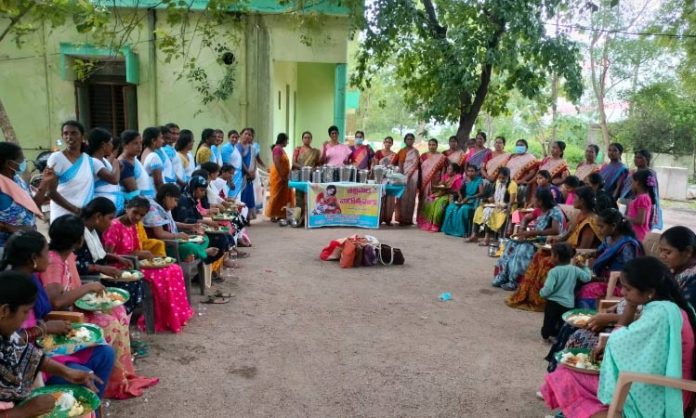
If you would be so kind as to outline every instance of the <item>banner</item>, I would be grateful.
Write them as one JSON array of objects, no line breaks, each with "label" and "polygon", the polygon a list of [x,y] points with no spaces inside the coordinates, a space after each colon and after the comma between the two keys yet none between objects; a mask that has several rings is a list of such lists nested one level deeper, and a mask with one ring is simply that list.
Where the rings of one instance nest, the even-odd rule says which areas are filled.
[{"label": "banner", "polygon": [[378,184],[346,183],[333,183],[321,184],[311,183],[308,188],[307,203],[307,228],[314,228],[333,226],[341,226],[378,229],[380,222],[380,218],[382,186]]}]

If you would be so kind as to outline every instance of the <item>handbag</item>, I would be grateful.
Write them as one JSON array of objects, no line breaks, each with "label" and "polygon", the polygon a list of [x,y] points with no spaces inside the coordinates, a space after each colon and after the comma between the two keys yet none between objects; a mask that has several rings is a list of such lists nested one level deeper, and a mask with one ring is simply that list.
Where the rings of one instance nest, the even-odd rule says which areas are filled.
[{"label": "handbag", "polygon": [[392,247],[386,244],[380,244],[377,252],[379,257],[379,260],[382,265],[402,265],[405,263],[405,259],[400,249]]},{"label": "handbag", "polygon": [[377,249],[374,245],[370,244],[366,244],[363,248],[362,265],[368,267],[376,265],[378,262],[378,258]]},{"label": "handbag", "polygon": [[344,242],[342,253],[341,251],[339,263],[341,268],[352,268],[354,265],[356,254],[356,240],[349,239]]}]

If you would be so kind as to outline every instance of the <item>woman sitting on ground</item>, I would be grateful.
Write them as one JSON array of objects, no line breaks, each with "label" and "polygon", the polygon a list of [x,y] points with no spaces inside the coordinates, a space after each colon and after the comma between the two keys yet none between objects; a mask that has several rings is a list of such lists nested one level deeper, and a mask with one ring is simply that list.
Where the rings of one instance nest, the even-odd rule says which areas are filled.
[{"label": "woman sitting on ground", "polygon": [[[176,333],[181,331],[193,314],[188,301],[182,270],[176,263],[165,267],[155,268],[140,268],[152,291],[155,315],[155,331],[160,332],[168,329]],[[150,203],[146,198],[136,197],[127,202],[125,214],[113,220],[110,226],[104,233],[102,237],[106,251],[120,255],[134,256],[141,260],[149,260],[153,258],[152,252],[142,249],[136,226],[149,211]],[[144,316],[139,319],[139,328],[144,329]],[[123,265],[115,265],[119,268],[128,267]]]},{"label": "woman sitting on ground", "polygon": [[[72,215],[64,215],[54,221],[49,230],[50,241],[49,248],[49,263],[45,272],[39,272],[39,277],[45,289],[54,310],[64,310],[72,307],[76,300],[89,293],[103,292],[105,288],[100,282],[81,284],[76,264],[76,257],[73,252],[82,246],[85,225],[79,217]],[[130,348],[129,325],[130,317],[122,305],[107,312],[84,312],[86,322],[95,324],[102,328],[106,341],[116,350],[116,362],[105,392],[106,398],[125,399],[142,395],[144,389],[157,383],[158,379],[142,377],[135,375]]]},{"label": "woman sitting on ground", "polygon": [[481,246],[488,246],[490,243],[490,234],[500,232],[504,226],[510,213],[513,211],[517,204],[517,184],[510,177],[510,170],[506,167],[501,167],[497,170],[498,174],[493,195],[487,201],[495,206],[483,205],[478,206],[473,217],[473,227],[468,242],[477,242],[477,235],[480,228],[485,229],[485,235],[484,240]]},{"label": "woman sitting on ground", "polygon": [[484,195],[485,191],[483,181],[476,166],[471,165],[466,168],[467,181],[461,187],[455,199],[451,201],[447,208],[442,226],[442,230],[445,234],[460,237],[468,237],[472,229],[472,220],[475,209],[478,207],[480,198]]},{"label": "woman sitting on ground", "polygon": [[[572,206],[579,211],[576,220],[569,227],[567,233],[557,237],[548,237],[547,243],[565,242],[575,249],[595,249],[600,242],[600,231],[595,210],[594,195],[589,187],[584,187],[577,190],[577,197]],[[550,250],[543,249],[536,252],[524,275],[517,292],[505,301],[508,306],[525,310],[544,311],[545,300],[539,294],[540,290],[544,285],[549,270],[554,267]]]},{"label": "woman sitting on ground", "polygon": [[[681,294],[676,282],[665,265],[654,257],[641,257],[624,264],[621,276],[622,290],[627,307],[621,327],[611,333],[604,347],[598,347],[593,351],[596,356],[603,357],[599,375],[582,374],[564,367],[546,375],[541,394],[547,406],[553,409],[560,409],[567,417],[606,417],[609,403],[612,399],[620,373],[624,371],[691,380],[694,375],[694,332],[696,321],[693,310]],[[621,415],[628,418],[682,416],[685,409],[691,417],[694,396],[678,390],[654,385],[636,384],[631,387]],[[636,319],[635,313],[639,306],[643,307],[640,316]]]},{"label": "woman sitting on ground", "polygon": [[14,271],[0,272],[0,334],[0,369],[4,372],[0,373],[0,411],[4,417],[33,417],[47,415],[56,408],[56,401],[52,395],[41,395],[27,400],[32,391],[34,382],[40,370],[68,383],[83,385],[97,393],[96,384],[103,383],[95,373],[66,366],[44,356],[43,352],[33,345],[23,342],[17,332],[32,310],[37,297],[37,288],[26,274]]},{"label": "woman sitting on ground", "polygon": [[445,210],[449,203],[450,195],[459,191],[462,185],[463,179],[460,166],[453,163],[447,165],[446,173],[442,176],[440,183],[434,187],[432,192],[426,197],[422,207],[422,213],[419,225],[421,229],[433,232],[439,232],[445,215]]},{"label": "woman sitting on ground", "polygon": [[[222,264],[222,258],[227,247],[227,242],[223,235],[215,235],[205,236],[202,223],[186,223],[176,222],[172,216],[171,211],[177,207],[181,194],[178,186],[171,184],[166,184],[159,189],[155,200],[150,200],[151,206],[143,221],[148,234],[159,240],[178,240],[179,254],[182,261],[186,261],[195,258],[203,261],[207,264],[212,264],[213,271],[218,271]],[[194,235],[203,235],[201,243],[187,242],[191,236],[183,232],[178,231],[185,230]]]},{"label": "woman sitting on ground", "polygon": [[[516,290],[521,277],[527,269],[536,250],[532,241],[564,233],[564,215],[553,199],[551,192],[546,189],[539,189],[535,197],[536,206],[540,209],[540,214],[536,219],[534,230],[528,231],[521,227],[514,240],[509,241],[502,255],[496,264],[495,275],[491,285],[510,291]],[[525,219],[521,226],[525,226]]]},{"label": "woman sitting on ground", "polygon": [[[627,262],[637,257],[644,255],[643,246],[636,238],[630,223],[617,209],[607,209],[599,214],[598,221],[599,229],[603,238],[603,242],[597,249],[596,253],[587,255],[592,269],[597,279],[581,288],[578,294],[578,307],[595,309],[597,300],[606,296],[609,275],[613,271],[621,271]],[[618,285],[614,290],[614,296],[620,296],[621,289]]]},{"label": "woman sitting on ground", "polygon": [[[72,329],[69,322],[61,320],[43,320],[52,309],[51,302],[35,272],[44,272],[49,264],[48,245],[43,235],[35,231],[23,231],[13,235],[7,242],[5,254],[0,270],[12,270],[26,275],[37,287],[37,296],[34,305],[23,324],[20,336],[28,340],[27,342],[34,344],[36,339],[48,334],[55,335],[65,335]],[[69,367],[88,371],[93,370],[103,383],[96,383],[99,396],[103,398],[105,388],[114,367],[115,355],[114,349],[103,341],[89,346],[79,346],[69,352],[56,350],[50,355],[51,359]],[[51,377],[46,384],[57,384],[61,383],[58,377]]]}]

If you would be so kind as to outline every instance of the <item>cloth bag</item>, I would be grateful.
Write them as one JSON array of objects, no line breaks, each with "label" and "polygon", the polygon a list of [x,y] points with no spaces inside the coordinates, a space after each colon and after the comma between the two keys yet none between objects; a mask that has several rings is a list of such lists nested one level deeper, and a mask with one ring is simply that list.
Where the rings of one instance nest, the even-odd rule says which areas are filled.
[{"label": "cloth bag", "polygon": [[392,247],[386,244],[380,244],[377,252],[378,254],[379,260],[382,265],[402,265],[405,263],[405,259],[400,249]]}]

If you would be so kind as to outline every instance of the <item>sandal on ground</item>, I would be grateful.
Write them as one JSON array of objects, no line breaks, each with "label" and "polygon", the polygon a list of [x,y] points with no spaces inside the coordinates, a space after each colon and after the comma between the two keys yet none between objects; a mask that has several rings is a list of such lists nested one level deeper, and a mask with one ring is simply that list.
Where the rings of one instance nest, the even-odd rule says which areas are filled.
[{"label": "sandal on ground", "polygon": [[228,299],[237,296],[234,294],[228,293],[224,293],[220,290],[216,290],[216,291],[213,295],[214,297],[219,298],[224,298]]},{"label": "sandal on ground", "polygon": [[225,304],[229,303],[230,299],[229,298],[217,297],[211,295],[205,300],[200,303],[207,304]]},{"label": "sandal on ground", "polygon": [[251,255],[249,254],[251,253],[245,252],[236,251],[236,257],[239,259],[247,258]]}]

